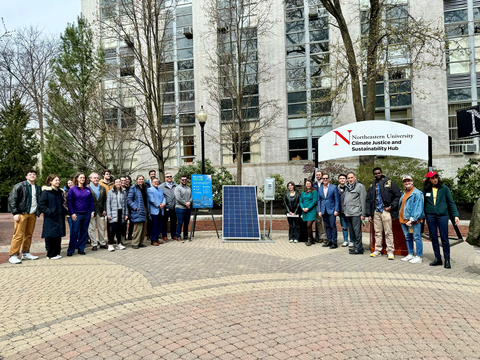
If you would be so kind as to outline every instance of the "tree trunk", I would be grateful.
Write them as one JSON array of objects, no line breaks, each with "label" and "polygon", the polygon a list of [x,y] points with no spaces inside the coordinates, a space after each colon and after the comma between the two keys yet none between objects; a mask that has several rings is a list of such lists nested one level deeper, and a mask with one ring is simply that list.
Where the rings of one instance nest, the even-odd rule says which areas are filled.
[{"label": "tree trunk", "polygon": [[241,149],[238,153],[237,151],[237,158],[236,156],[237,162],[236,186],[237,185],[242,185],[242,164],[243,152]]}]

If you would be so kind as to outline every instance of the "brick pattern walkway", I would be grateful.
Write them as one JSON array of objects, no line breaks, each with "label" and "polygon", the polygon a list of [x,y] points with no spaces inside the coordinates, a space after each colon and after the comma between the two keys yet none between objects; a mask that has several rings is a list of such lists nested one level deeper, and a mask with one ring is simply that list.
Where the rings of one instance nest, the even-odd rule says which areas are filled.
[{"label": "brick pattern walkway", "polygon": [[[385,256],[373,259],[367,255],[351,256],[345,248],[333,250],[316,245],[311,247],[288,243],[287,232],[273,232],[274,243],[221,243],[213,232],[198,232],[192,242],[169,242],[160,246],[135,250],[128,246],[126,251],[87,250],[87,256],[76,255],[56,261],[48,260],[43,255],[38,261],[25,261],[20,265],[0,264],[0,279],[0,357],[7,359],[314,359],[480,359],[480,314],[477,309],[480,292],[480,260],[469,245],[464,243],[452,247],[452,270],[428,266],[434,255],[430,243],[425,243],[424,263],[416,265],[402,262],[399,257],[389,262]],[[32,252],[43,253],[43,242],[33,244]],[[0,246],[1,253],[8,251],[8,246]],[[369,241],[365,233],[364,246]]]}]

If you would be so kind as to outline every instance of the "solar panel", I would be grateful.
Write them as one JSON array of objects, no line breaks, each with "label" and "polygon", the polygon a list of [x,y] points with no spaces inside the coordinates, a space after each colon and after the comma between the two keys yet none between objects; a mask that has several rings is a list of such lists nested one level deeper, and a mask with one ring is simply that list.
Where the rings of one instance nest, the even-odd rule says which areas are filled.
[{"label": "solar panel", "polygon": [[223,186],[223,240],[233,239],[246,240],[260,240],[260,233],[256,194],[254,186]]}]

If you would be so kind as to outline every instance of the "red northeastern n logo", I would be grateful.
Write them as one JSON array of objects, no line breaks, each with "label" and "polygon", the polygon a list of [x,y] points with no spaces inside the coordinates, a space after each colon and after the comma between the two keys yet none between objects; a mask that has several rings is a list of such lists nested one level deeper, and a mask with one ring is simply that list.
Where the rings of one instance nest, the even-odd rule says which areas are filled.
[{"label": "red northeastern n logo", "polygon": [[333,131],[335,134],[335,141],[334,146],[338,146],[338,142],[337,144],[338,137],[339,137],[349,145],[350,145],[350,137],[352,130],[347,130],[348,132],[348,139],[344,136],[338,131]]}]

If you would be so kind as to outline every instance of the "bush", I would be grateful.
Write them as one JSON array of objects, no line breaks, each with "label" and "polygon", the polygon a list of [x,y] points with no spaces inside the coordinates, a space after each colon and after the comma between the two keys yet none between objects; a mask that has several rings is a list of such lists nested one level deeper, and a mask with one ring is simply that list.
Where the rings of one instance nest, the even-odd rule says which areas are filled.
[{"label": "bush", "polygon": [[[287,190],[286,184],[285,186],[283,177],[279,174],[271,174],[268,176],[275,179],[275,201],[283,201],[283,197]],[[260,186],[260,191],[263,195],[264,191],[264,184],[261,188]],[[259,200],[264,201],[265,201],[263,197],[259,197]]]},{"label": "bush", "polygon": [[469,159],[468,163],[463,167],[458,169],[456,178],[458,179],[457,187],[453,189],[453,195],[456,202],[467,204],[472,204],[476,202],[480,196],[480,159]]},{"label": "bush", "polygon": [[[212,184],[213,200],[214,206],[221,207],[222,203],[222,185],[234,185],[235,183],[234,179],[232,175],[226,168],[222,166],[217,169],[213,167],[209,159],[205,159],[205,175],[212,175]],[[180,181],[181,176],[187,176],[188,179],[190,179],[192,174],[202,174],[202,165],[201,161],[197,161],[195,165],[185,165],[179,168],[178,172],[174,177],[175,182],[178,184]],[[189,181],[189,185],[191,186],[190,180]]]}]

